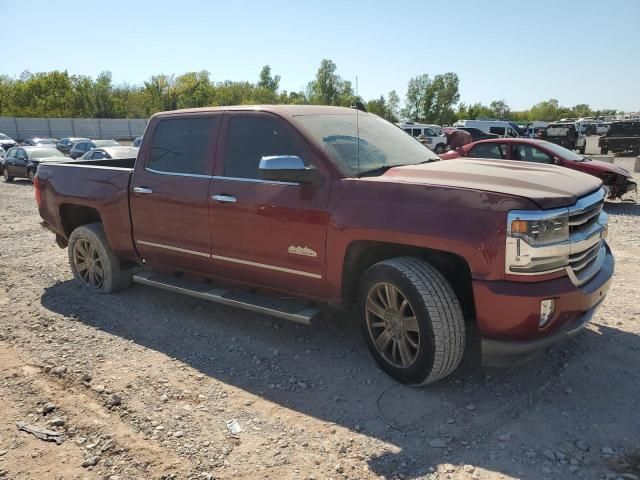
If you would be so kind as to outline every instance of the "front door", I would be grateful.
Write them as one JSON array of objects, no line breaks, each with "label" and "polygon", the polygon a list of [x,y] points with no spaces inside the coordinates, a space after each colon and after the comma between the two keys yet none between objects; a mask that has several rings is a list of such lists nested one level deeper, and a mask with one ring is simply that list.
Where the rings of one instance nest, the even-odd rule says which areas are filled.
[{"label": "front door", "polygon": [[[269,114],[256,112],[237,112],[225,115],[225,124],[221,137],[225,139],[217,157],[216,174],[212,182],[210,204],[212,248],[212,262],[217,275],[259,286],[263,286],[291,292],[316,292],[318,297],[323,296],[326,233],[328,216],[327,212],[330,184],[330,177],[298,132],[280,118]],[[317,168],[325,180],[321,186],[261,180],[258,168],[261,158],[274,155],[297,155],[308,165]]]},{"label": "front door", "polygon": [[209,219],[209,191],[213,169],[213,158],[222,114],[210,114],[204,115],[161,119],[156,123],[150,136],[151,140],[143,145],[139,158],[143,165],[137,165],[131,183],[131,211],[135,244],[140,256],[149,264],[191,270],[202,273],[208,273],[210,266],[211,243]]},{"label": "front door", "polygon": [[17,177],[27,177],[27,169],[28,157],[26,151],[21,148],[17,150],[10,169],[10,174]]}]

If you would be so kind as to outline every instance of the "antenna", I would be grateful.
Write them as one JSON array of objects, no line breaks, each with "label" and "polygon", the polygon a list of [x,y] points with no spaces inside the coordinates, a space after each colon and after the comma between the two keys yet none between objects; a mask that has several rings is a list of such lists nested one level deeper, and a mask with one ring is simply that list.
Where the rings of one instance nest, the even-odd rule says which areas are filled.
[{"label": "antenna", "polygon": [[358,88],[358,79],[357,75],[355,79],[356,83],[356,128],[357,140],[356,146],[357,150],[357,164],[358,176],[360,173],[359,149],[360,144],[359,131],[359,105],[357,105],[359,101]]}]

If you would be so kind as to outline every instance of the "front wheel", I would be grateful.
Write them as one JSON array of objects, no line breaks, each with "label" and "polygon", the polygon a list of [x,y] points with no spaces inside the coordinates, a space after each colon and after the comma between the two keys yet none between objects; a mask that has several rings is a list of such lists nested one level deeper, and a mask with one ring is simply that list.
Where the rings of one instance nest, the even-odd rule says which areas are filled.
[{"label": "front wheel", "polygon": [[3,171],[3,175],[5,182],[9,183],[13,182],[14,178],[13,176],[10,176],[7,168],[4,168]]},{"label": "front wheel", "polygon": [[121,263],[109,246],[102,224],[95,223],[78,227],[70,235],[68,248],[69,260],[72,272],[77,282],[85,288],[97,293],[113,293],[126,288],[131,284],[132,278],[131,272],[123,269]]},{"label": "front wheel", "polygon": [[435,153],[440,154],[442,154],[445,150],[445,145],[443,144],[437,144],[435,148]]},{"label": "front wheel", "polygon": [[459,301],[445,277],[428,263],[418,258],[400,257],[379,262],[368,269],[360,283],[358,299],[362,329],[368,348],[381,368],[391,376],[402,383],[420,385],[432,383],[445,377],[456,369],[462,358],[465,346],[465,325]]}]

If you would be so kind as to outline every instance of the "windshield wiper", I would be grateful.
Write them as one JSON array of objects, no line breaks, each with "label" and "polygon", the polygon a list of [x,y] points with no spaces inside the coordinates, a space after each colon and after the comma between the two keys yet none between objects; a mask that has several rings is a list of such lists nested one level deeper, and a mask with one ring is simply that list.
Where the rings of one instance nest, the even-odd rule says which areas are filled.
[{"label": "windshield wiper", "polygon": [[384,174],[387,171],[391,168],[398,166],[402,166],[400,165],[382,165],[384,166],[377,167],[369,170],[365,170],[358,173],[357,176],[358,178],[366,176],[375,176]]}]

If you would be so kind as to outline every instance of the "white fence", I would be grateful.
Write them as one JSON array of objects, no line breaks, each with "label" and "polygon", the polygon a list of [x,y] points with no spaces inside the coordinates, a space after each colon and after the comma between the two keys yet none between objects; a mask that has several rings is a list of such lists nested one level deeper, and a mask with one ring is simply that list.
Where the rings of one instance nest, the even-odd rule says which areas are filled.
[{"label": "white fence", "polygon": [[84,118],[37,118],[15,117],[0,117],[0,132],[5,134],[17,140],[24,140],[34,136],[59,138],[68,137],[86,137],[94,139],[132,139],[143,134],[147,123],[147,119],[106,119]]}]

